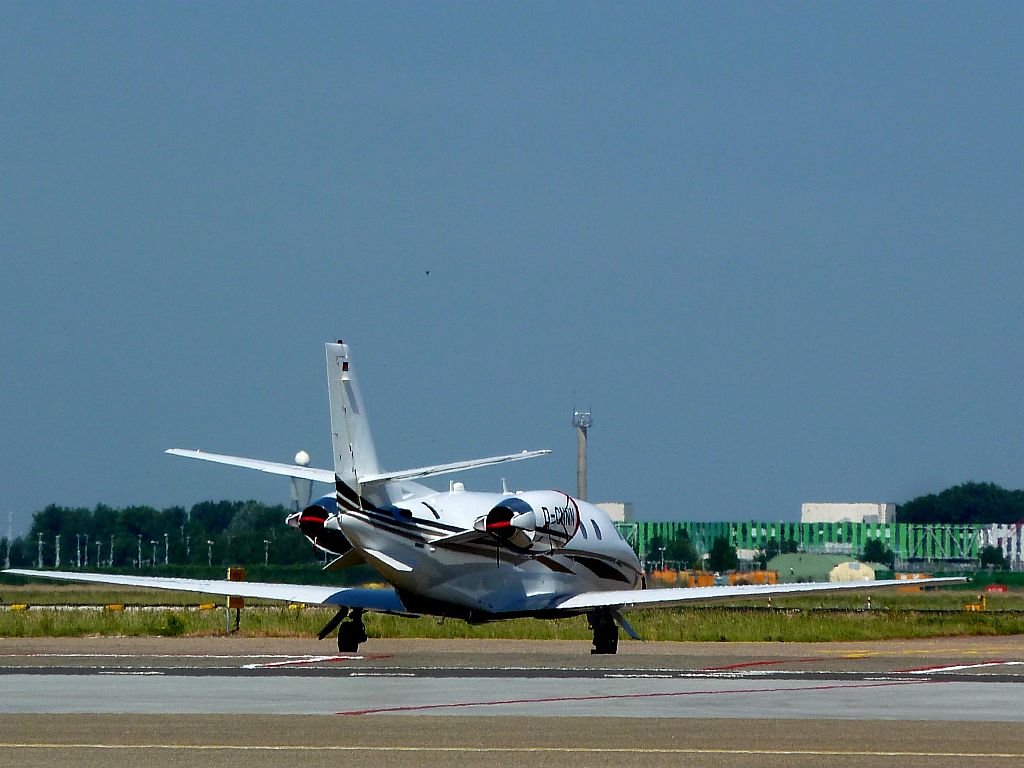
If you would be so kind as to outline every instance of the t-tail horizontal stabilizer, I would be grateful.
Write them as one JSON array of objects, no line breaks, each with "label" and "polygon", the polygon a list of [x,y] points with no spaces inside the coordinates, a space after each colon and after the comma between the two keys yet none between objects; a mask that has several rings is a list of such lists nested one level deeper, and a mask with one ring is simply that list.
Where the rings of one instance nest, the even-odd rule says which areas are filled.
[{"label": "t-tail horizontal stabilizer", "polygon": [[[199,450],[173,448],[165,450],[168,454],[228,465],[258,470],[263,472],[333,484],[335,480],[334,470],[323,469],[206,452]],[[551,450],[537,450],[471,460],[390,472],[380,472],[363,476],[358,479],[360,485],[381,484],[395,481],[410,480],[497,465],[503,463],[525,460],[549,454]]]}]

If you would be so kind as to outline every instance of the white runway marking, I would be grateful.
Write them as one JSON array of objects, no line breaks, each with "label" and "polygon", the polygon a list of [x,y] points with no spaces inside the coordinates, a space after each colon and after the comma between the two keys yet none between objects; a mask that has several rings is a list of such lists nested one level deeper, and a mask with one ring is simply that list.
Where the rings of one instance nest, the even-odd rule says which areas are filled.
[{"label": "white runway marking", "polygon": [[901,670],[900,673],[920,675],[957,671],[980,668],[1002,666],[1009,666],[1024,665],[1024,661],[989,661],[973,664],[942,666],[934,666],[910,670]]},{"label": "white runway marking", "polygon": [[0,749],[29,749],[50,750],[87,749],[121,751],[130,750],[164,750],[206,752],[264,752],[413,753],[534,754],[539,753],[562,754],[640,754],[663,755],[809,756],[844,757],[893,757],[1001,759],[1018,760],[1024,757],[1024,753],[1004,752],[882,751],[877,750],[777,749],[656,747],[587,747],[583,746],[561,747],[485,747],[463,746],[442,747],[422,746],[267,745],[238,745],[224,744],[200,745],[147,743],[143,744],[58,743],[27,743],[9,742],[0,744]]},{"label": "white runway marking", "polygon": [[229,655],[203,654],[158,654],[136,653],[125,654],[97,653],[31,653],[27,654],[0,654],[0,658],[43,658],[66,659],[86,658],[91,659],[135,659],[139,658],[200,659],[230,660],[235,659],[295,659],[308,657],[289,654],[233,654]]},{"label": "white runway marking", "polygon": [[135,671],[128,670],[124,671],[100,671],[99,675],[124,676],[161,676],[165,673],[158,671]]},{"label": "white runway marking", "polygon": [[331,655],[329,656],[318,656],[288,657],[289,660],[264,663],[252,663],[243,665],[243,669],[257,669],[298,666],[320,663],[329,663],[343,661],[353,661],[364,660],[366,657],[359,655]]}]

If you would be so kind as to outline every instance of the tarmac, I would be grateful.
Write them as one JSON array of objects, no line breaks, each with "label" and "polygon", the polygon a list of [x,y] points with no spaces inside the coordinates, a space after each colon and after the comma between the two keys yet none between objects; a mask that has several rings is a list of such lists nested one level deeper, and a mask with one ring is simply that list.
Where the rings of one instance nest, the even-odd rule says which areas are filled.
[{"label": "tarmac", "polygon": [[1024,637],[825,644],[739,643],[622,643],[616,656],[590,656],[589,644],[576,642],[369,640],[357,654],[336,654],[327,641],[218,638],[96,638],[0,639],[0,761],[5,767],[50,765],[107,766],[116,761],[180,768],[183,761],[212,766],[317,766],[366,759],[378,766],[406,766],[441,760],[447,766],[541,766],[575,761],[588,766],[679,764],[690,766],[912,766],[1023,765],[1024,757]]}]

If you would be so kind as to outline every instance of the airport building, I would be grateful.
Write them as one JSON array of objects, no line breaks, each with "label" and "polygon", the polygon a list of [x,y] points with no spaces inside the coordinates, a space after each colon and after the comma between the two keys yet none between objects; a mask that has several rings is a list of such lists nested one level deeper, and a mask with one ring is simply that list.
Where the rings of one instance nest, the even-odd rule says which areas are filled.
[{"label": "airport building", "polygon": [[822,503],[812,502],[802,504],[800,522],[805,523],[842,523],[846,522],[867,523],[896,523],[896,503]]},{"label": "airport building", "polygon": [[1011,569],[1024,571],[1024,521],[1013,524],[906,524],[896,522],[896,505],[892,503],[864,502],[824,503],[812,502],[801,505],[801,522],[758,521],[718,522],[679,521],[654,522],[636,520],[633,503],[599,504],[610,516],[623,536],[644,560],[656,556],[651,543],[655,538],[663,543],[685,534],[700,553],[708,552],[716,538],[724,537],[736,549],[742,561],[766,549],[768,542],[792,542],[800,552],[812,554],[858,556],[869,541],[877,540],[894,553],[898,568],[911,570],[976,565],[982,550],[989,546],[999,548]]},{"label": "airport building", "polygon": [[869,540],[879,540],[895,554],[899,567],[906,568],[918,564],[926,568],[934,568],[939,562],[951,565],[976,563],[982,548],[987,545],[1000,546],[1014,569],[1024,569],[1020,556],[1022,542],[1020,526],[938,525],[863,522],[701,522],[691,521],[651,522],[619,523],[620,531],[644,559],[652,556],[651,540],[669,541],[684,533],[700,552],[708,552],[716,538],[724,537],[738,550],[761,551],[772,540],[794,542],[801,552],[852,556],[860,553]]},{"label": "airport building", "polygon": [[595,505],[607,514],[613,523],[631,523],[635,521],[635,517],[634,506],[632,502],[602,502]]}]

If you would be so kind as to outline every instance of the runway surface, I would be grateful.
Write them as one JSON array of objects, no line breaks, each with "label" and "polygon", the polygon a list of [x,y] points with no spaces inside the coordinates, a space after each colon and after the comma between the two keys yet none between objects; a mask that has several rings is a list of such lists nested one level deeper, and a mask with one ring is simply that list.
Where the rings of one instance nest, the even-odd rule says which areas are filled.
[{"label": "runway surface", "polygon": [[639,765],[670,757],[689,765],[832,765],[839,759],[865,766],[1024,765],[1024,637],[853,644],[623,643],[617,656],[590,656],[585,643],[497,641],[369,641],[358,654],[315,653],[330,646],[305,640],[189,639],[0,639],[0,748],[5,766],[42,765],[69,759],[77,765],[109,764],[111,760],[139,760],[148,765],[179,764],[183,758],[211,765],[317,765],[364,757],[382,765],[418,765],[441,758],[446,765],[543,765],[583,759],[586,765]]}]

